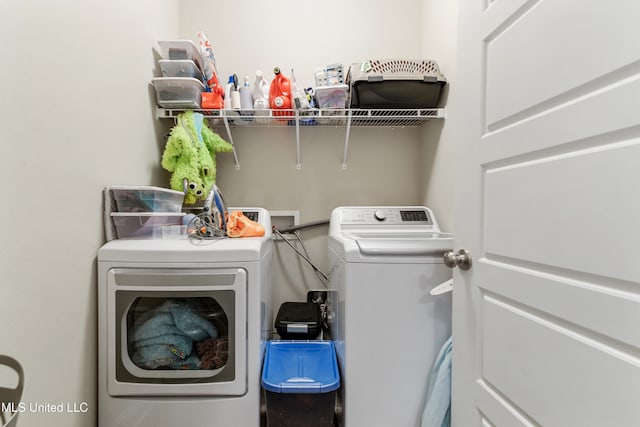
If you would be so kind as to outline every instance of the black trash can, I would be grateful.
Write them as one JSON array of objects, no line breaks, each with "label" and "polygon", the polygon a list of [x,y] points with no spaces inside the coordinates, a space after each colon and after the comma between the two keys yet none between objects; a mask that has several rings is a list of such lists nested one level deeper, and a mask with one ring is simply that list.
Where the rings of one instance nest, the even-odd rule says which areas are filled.
[{"label": "black trash can", "polygon": [[334,416],[336,397],[336,391],[340,385],[340,379],[334,345],[333,341],[314,340],[316,341],[271,341],[267,343],[261,382],[265,393],[268,427],[317,427],[334,426]]}]

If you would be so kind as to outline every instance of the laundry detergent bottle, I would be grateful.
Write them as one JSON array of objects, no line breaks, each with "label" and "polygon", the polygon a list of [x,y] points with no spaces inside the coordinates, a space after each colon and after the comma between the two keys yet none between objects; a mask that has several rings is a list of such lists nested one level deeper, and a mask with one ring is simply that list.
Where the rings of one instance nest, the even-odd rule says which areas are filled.
[{"label": "laundry detergent bottle", "polygon": [[293,115],[293,111],[277,111],[280,110],[291,110],[292,106],[291,93],[291,84],[290,79],[282,74],[279,67],[275,67],[274,72],[275,76],[271,83],[269,95],[269,100],[271,109],[274,110],[274,116],[289,116]]},{"label": "laundry detergent bottle", "polygon": [[261,70],[256,70],[256,78],[253,90],[253,98],[254,102],[253,106],[255,110],[267,110],[270,108],[269,101],[269,97],[270,87],[269,82],[265,79],[263,74]]}]

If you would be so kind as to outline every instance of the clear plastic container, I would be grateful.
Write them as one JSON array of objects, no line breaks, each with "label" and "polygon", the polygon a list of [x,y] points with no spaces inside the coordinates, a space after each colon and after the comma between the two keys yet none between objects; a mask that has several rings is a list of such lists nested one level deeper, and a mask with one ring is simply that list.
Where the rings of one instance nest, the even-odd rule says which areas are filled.
[{"label": "clear plastic container", "polygon": [[165,188],[149,186],[115,186],[110,188],[115,205],[116,212],[181,212],[184,198],[184,194],[181,192]]},{"label": "clear plastic container", "polygon": [[160,227],[176,225],[182,225],[182,218],[186,213],[143,212],[116,212],[110,214],[111,218],[119,239],[128,238],[150,239],[157,238],[163,234]]},{"label": "clear plastic container", "polygon": [[333,108],[344,109],[346,105],[348,90],[348,85],[342,84],[343,85],[338,85],[319,87],[315,88],[315,95],[319,108]]},{"label": "clear plastic container", "polygon": [[203,75],[201,71],[192,60],[158,60],[163,76],[164,77],[190,77],[198,80],[203,81]]},{"label": "clear plastic container", "polygon": [[202,72],[204,69],[202,55],[199,48],[190,40],[168,40],[166,41],[158,41],[158,45],[160,46],[162,56],[164,59],[175,60],[192,60]]},{"label": "clear plastic container", "polygon": [[157,100],[158,105],[165,108],[200,108],[201,104],[201,95],[205,88],[202,82],[194,78],[180,77],[155,78],[151,80],[156,90]]}]

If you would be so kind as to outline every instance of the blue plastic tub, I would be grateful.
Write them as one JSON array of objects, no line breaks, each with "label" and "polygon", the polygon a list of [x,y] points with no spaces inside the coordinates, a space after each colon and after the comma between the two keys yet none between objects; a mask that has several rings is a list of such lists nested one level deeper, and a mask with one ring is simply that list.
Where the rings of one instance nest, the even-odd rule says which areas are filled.
[{"label": "blue plastic tub", "polygon": [[262,386],[265,391],[267,411],[267,419],[269,427],[278,427],[293,426],[298,427],[333,426],[334,418],[336,391],[340,385],[340,380],[334,344],[332,341],[321,341],[269,341],[267,345],[262,375]]}]

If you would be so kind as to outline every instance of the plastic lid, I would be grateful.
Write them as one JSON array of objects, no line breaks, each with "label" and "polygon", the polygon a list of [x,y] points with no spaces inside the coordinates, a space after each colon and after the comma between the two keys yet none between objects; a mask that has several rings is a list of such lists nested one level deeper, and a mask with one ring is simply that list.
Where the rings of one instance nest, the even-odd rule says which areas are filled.
[{"label": "plastic lid", "polygon": [[294,394],[292,393],[313,394],[327,393],[335,390],[340,386],[340,381],[334,345],[333,341],[268,341],[262,375],[262,385],[265,390],[277,393]]}]

